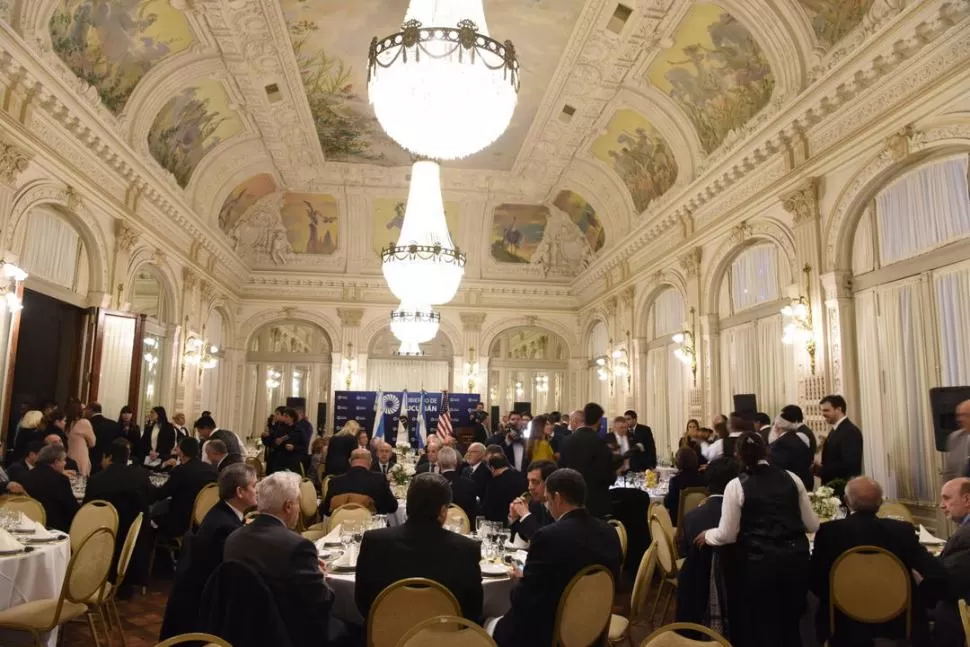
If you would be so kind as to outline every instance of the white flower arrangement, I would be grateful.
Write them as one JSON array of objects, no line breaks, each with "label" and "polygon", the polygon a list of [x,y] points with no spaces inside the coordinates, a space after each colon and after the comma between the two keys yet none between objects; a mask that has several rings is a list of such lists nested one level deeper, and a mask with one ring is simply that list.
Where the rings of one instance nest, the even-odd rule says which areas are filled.
[{"label": "white flower arrangement", "polygon": [[407,462],[397,462],[391,469],[389,473],[390,479],[395,485],[406,485],[415,473],[415,466]]},{"label": "white flower arrangement", "polygon": [[827,521],[833,519],[841,507],[842,503],[840,499],[834,496],[833,488],[822,486],[808,494],[813,509],[821,521]]}]

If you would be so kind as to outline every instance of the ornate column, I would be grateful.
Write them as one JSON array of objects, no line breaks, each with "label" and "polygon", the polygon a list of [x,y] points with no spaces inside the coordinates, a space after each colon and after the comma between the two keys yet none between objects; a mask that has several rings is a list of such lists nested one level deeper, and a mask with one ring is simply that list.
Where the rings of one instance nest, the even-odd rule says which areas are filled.
[{"label": "ornate column", "polygon": [[127,310],[130,306],[132,286],[125,285],[127,280],[127,271],[129,266],[131,254],[139,239],[139,233],[131,227],[122,219],[115,219],[115,246],[114,263],[112,275],[114,289],[112,297],[112,306],[119,310]]},{"label": "ornate column", "polygon": [[637,370],[638,364],[632,337],[632,331],[636,329],[634,325],[635,289],[631,285],[620,294],[620,303],[625,314],[622,318],[626,323],[622,335],[615,346],[624,349],[627,355],[628,376],[622,379],[618,379],[617,392],[622,394],[622,410],[634,409],[636,401],[635,394],[635,388],[639,371]]},{"label": "ornate column", "polygon": [[32,153],[10,142],[6,138],[0,137],[0,230],[4,230],[7,225],[7,219],[11,211],[12,201],[16,191],[17,183],[22,172],[26,170],[33,157]]},{"label": "ornate column", "polygon": [[[361,308],[338,308],[337,313],[341,323],[341,342],[340,350],[343,354],[339,362],[335,360],[334,369],[336,373],[332,382],[334,390],[362,390],[366,388],[366,348],[361,354],[360,323],[365,311]],[[348,388],[345,377],[340,375],[344,358],[349,359],[355,363],[356,367],[355,373]],[[330,401],[334,401],[331,396]]]},{"label": "ornate column", "polygon": [[821,280],[825,296],[825,316],[826,340],[829,360],[826,367],[830,392],[843,395],[851,407],[858,409],[859,397],[858,363],[857,358],[857,342],[853,333],[856,329],[854,296],[851,287],[852,276],[850,271],[836,271],[822,275]]},{"label": "ornate column", "polygon": [[708,420],[718,413],[730,413],[721,409],[726,405],[720,402],[720,338],[719,319],[717,314],[705,314],[697,317],[699,341],[697,351],[699,355],[697,360],[698,366],[697,382],[702,391],[703,411],[699,419]]},{"label": "ornate column", "polygon": [[[486,317],[486,313],[472,312],[463,312],[458,314],[462,323],[464,349],[455,349],[455,362],[453,368],[453,391],[458,392],[468,392],[468,383],[464,370],[465,362],[478,363],[477,380],[473,392],[480,394],[483,402],[488,400],[489,379],[488,368],[489,349],[482,347],[481,330]],[[460,352],[467,349],[467,354]]]},{"label": "ornate column", "polygon": [[698,339],[697,320],[696,313],[700,311],[701,292],[700,277],[700,270],[702,258],[702,249],[698,247],[693,247],[679,257],[679,263],[686,279],[687,294],[684,306],[688,327],[694,327],[691,331],[694,336],[696,371],[691,371],[687,391],[687,413],[688,418],[704,419],[705,390],[701,369],[701,345]]}]

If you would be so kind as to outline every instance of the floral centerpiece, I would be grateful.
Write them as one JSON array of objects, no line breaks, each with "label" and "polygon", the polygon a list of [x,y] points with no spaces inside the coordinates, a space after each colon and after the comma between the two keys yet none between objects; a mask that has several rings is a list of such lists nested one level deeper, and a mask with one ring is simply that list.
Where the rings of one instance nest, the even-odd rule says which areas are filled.
[{"label": "floral centerpiece", "polygon": [[809,498],[813,509],[821,521],[825,522],[833,519],[841,509],[842,502],[840,498],[836,497],[833,489],[826,486],[822,486],[808,493]]},{"label": "floral centerpiece", "polygon": [[410,480],[415,473],[415,468],[414,464],[408,461],[399,461],[388,471],[388,478],[392,486],[392,491],[397,499],[401,499],[406,496],[407,488]]}]

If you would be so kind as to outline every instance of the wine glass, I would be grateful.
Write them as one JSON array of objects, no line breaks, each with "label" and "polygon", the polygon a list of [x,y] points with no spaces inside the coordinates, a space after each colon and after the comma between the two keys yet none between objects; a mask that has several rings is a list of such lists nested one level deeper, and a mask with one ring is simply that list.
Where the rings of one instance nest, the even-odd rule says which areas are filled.
[{"label": "wine glass", "polygon": [[476,535],[481,536],[486,523],[486,520],[484,516],[475,516],[475,531]]}]

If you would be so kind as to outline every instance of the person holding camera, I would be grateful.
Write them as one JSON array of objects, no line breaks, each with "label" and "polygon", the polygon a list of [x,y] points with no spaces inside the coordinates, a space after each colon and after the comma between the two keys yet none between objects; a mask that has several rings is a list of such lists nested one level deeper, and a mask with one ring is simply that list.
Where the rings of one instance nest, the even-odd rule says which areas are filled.
[{"label": "person holding camera", "polygon": [[518,412],[511,412],[509,416],[509,422],[505,432],[501,431],[488,439],[488,445],[496,445],[502,448],[511,466],[518,471],[522,471],[525,460],[526,449],[522,431],[522,415]]},{"label": "person holding camera", "polygon": [[488,414],[486,413],[484,403],[478,402],[474,410],[470,411],[470,420],[473,433],[472,442],[476,442],[486,444],[489,435],[487,429]]}]

